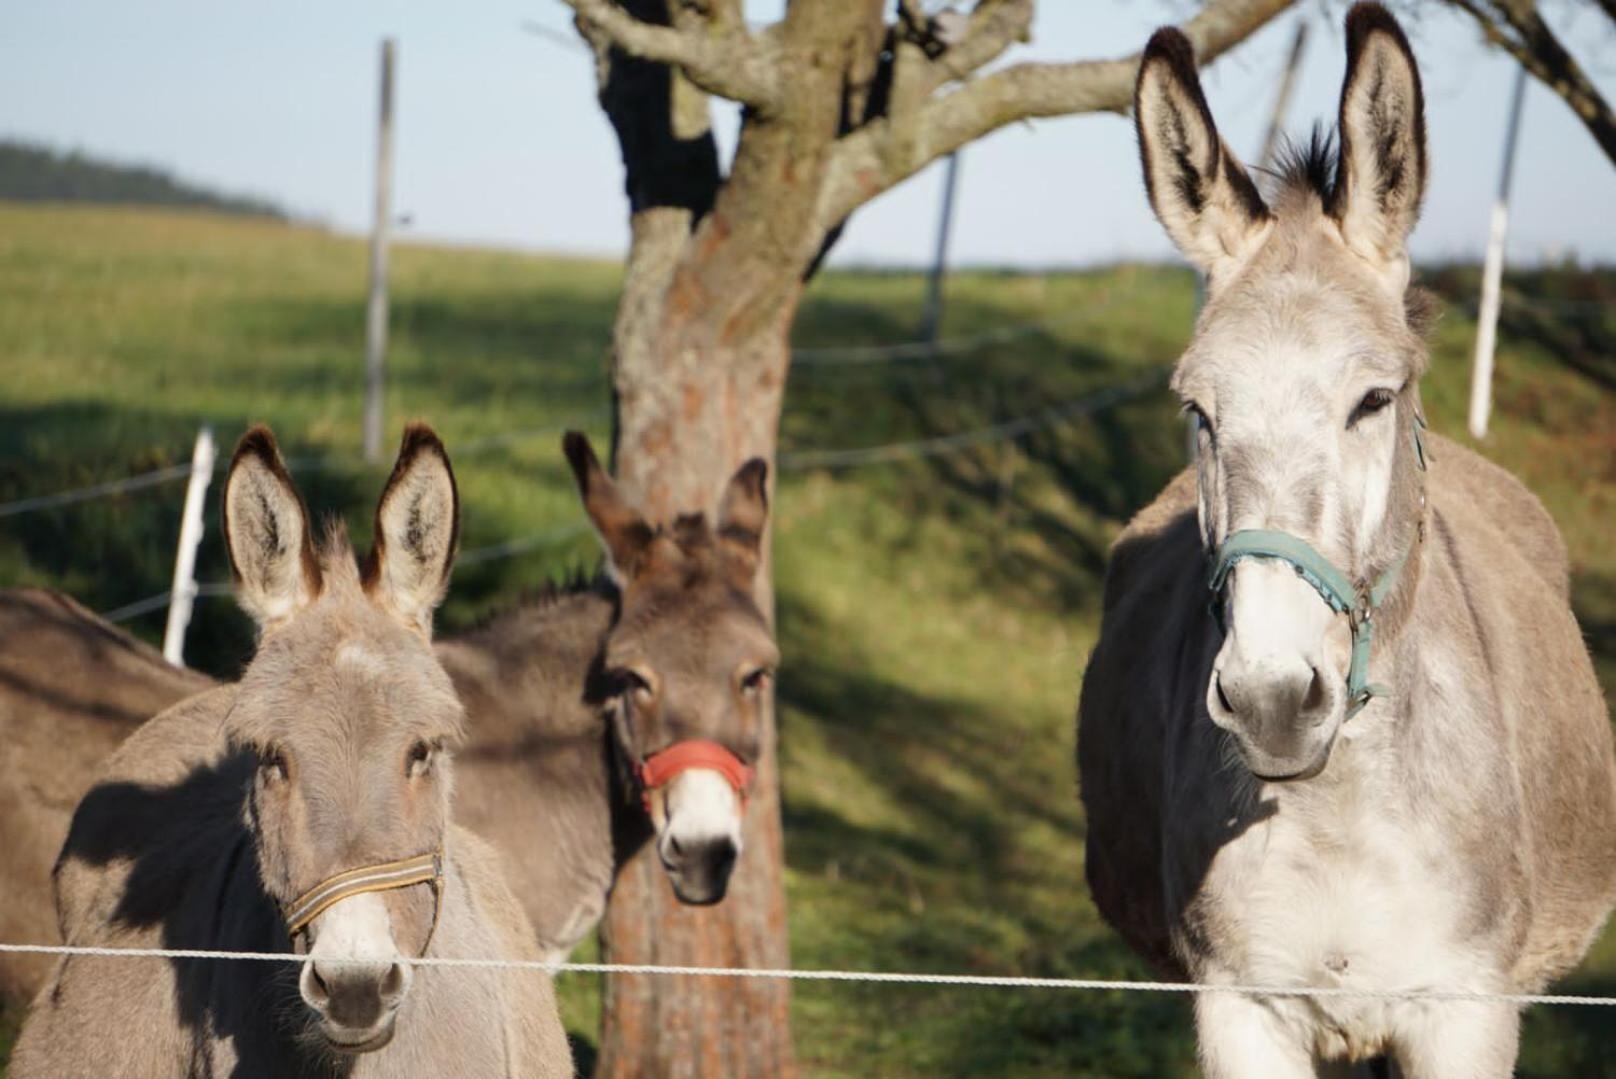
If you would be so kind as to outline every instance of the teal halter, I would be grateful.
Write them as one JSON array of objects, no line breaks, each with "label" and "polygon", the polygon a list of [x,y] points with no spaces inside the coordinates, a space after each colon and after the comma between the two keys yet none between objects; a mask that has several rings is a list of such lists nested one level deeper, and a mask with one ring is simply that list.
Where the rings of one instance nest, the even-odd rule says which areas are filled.
[{"label": "teal halter", "polygon": [[1230,534],[1218,550],[1210,571],[1209,586],[1214,593],[1220,593],[1234,564],[1244,558],[1273,558],[1291,563],[1300,577],[1316,590],[1334,611],[1348,616],[1352,634],[1351,661],[1347,677],[1348,702],[1346,716],[1350,719],[1374,697],[1388,695],[1386,686],[1367,682],[1374,612],[1395,588],[1407,559],[1408,551],[1395,560],[1371,587],[1364,582],[1354,586],[1344,574],[1305,541],[1288,533],[1250,528]]},{"label": "teal halter", "polygon": [[[1291,563],[1300,577],[1309,584],[1334,611],[1348,616],[1352,634],[1351,660],[1347,677],[1348,700],[1346,718],[1354,717],[1373,697],[1389,695],[1386,686],[1367,682],[1374,614],[1398,583],[1413,545],[1404,551],[1371,586],[1366,582],[1353,583],[1338,568],[1301,538],[1277,530],[1249,529],[1230,533],[1214,555],[1209,576],[1209,589],[1219,595],[1234,564],[1245,558],[1272,558]],[[1416,412],[1412,431],[1418,468],[1426,470],[1428,457],[1422,433],[1426,420]]]}]

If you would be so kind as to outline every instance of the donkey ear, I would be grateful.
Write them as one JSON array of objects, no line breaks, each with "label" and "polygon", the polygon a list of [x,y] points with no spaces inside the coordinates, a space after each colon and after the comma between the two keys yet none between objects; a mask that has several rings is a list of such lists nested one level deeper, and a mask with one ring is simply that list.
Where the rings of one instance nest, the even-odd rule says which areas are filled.
[{"label": "donkey ear", "polygon": [[322,575],[312,541],[307,510],[282,461],[275,438],[268,428],[257,424],[238,442],[225,483],[222,500],[223,528],[239,604],[267,631],[283,624],[321,593]]},{"label": "donkey ear", "polygon": [[408,626],[430,639],[433,613],[447,591],[459,533],[459,507],[457,487],[448,455],[440,439],[428,425],[416,422],[406,426],[395,466],[380,498],[375,515],[373,545],[361,576],[367,593]]},{"label": "donkey ear", "polygon": [[1340,166],[1329,209],[1349,246],[1375,264],[1406,267],[1406,240],[1418,218],[1427,178],[1427,155],[1423,94],[1416,62],[1405,36],[1395,19],[1380,4],[1356,3],[1346,19],[1347,67],[1340,105]]},{"label": "donkey ear", "polygon": [[1240,262],[1257,243],[1270,214],[1243,166],[1219,137],[1199,81],[1191,43],[1179,30],[1168,26],[1153,34],[1143,55],[1135,90],[1135,121],[1145,182],[1152,208],[1173,242],[1189,261],[1210,277]]},{"label": "donkey ear", "polygon": [[563,449],[573,471],[583,506],[602,542],[608,557],[608,572],[620,585],[634,575],[640,561],[654,538],[654,531],[627,501],[602,467],[587,437],[577,431],[569,431],[563,437]]},{"label": "donkey ear", "polygon": [[721,498],[717,520],[719,539],[731,550],[743,556],[754,570],[761,555],[763,536],[768,510],[767,482],[768,466],[764,459],[755,457],[744,463],[729,481]]}]

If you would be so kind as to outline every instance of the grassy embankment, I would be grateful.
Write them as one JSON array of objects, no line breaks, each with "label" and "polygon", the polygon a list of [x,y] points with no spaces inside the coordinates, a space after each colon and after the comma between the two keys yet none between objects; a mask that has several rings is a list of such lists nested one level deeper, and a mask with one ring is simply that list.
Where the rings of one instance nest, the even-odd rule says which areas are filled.
[{"label": "grassy embankment", "polygon": [[[1145,973],[1098,919],[1081,883],[1081,817],[1074,790],[1072,717],[1084,659],[1093,642],[1107,541],[1182,461],[1183,442],[1169,395],[1159,392],[1088,421],[930,461],[787,474],[778,501],[783,758],[794,962],[801,966],[1111,976]],[[186,461],[198,421],[212,422],[226,446],[249,420],[271,421],[292,453],[331,465],[299,476],[313,507],[343,511],[362,540],[382,473],[348,463],[358,443],[365,254],[361,243],[287,226],[198,215],[0,205],[0,502]],[[605,346],[619,274],[612,264],[406,246],[396,252],[388,417],[425,416],[446,436],[462,484],[467,550],[543,533],[580,521],[552,431],[570,421],[602,436]],[[1192,319],[1193,281],[1180,269],[1127,267],[1034,277],[970,272],[951,280],[945,337],[1044,320],[1049,327],[941,361],[795,369],[783,428],[786,450],[862,446],[968,429],[1067,400],[1176,357]],[[1189,1008],[1170,998],[803,984],[795,994],[796,1044],[809,1071],[824,1074],[1050,1073],[1173,1074],[1191,1069]],[[1530,295],[1582,301],[1547,319],[1517,308],[1502,341],[1493,455],[1541,494],[1565,532],[1576,570],[1575,593],[1609,696],[1616,684],[1616,385],[1611,277],[1544,274],[1511,283]],[[0,522],[0,585],[49,584],[104,610],[167,588],[181,488],[173,486]],[[797,328],[798,345],[881,343],[912,338],[923,286],[917,275],[830,273],[814,283]],[[442,622],[451,629],[555,572],[593,559],[592,541],[576,536],[460,568]],[[1588,1076],[1608,1067],[1616,1037],[1605,1015],[1563,1010],[1529,1017],[1523,1073]],[[1456,307],[1439,325],[1425,398],[1436,429],[1462,436],[1472,326]],[[189,655],[213,672],[230,672],[248,642],[246,624],[225,600],[201,600]],[[1616,936],[1607,935],[1570,987],[1616,993]],[[594,1037],[595,984],[562,979],[568,1023],[586,1042]],[[211,517],[199,577],[222,581],[225,559]],[[1436,275],[1457,296],[1473,295],[1468,270]],[[149,638],[161,632],[161,614],[134,623]]]}]

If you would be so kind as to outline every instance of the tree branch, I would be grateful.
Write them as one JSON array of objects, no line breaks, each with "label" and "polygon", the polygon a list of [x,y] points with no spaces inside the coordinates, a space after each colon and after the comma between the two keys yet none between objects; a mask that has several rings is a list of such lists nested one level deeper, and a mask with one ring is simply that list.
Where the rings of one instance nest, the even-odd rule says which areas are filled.
[{"label": "tree branch", "polygon": [[746,104],[767,112],[779,99],[776,56],[764,41],[748,33],[734,4],[722,3],[695,20],[689,17],[694,9],[681,10],[678,25],[663,25],[638,18],[611,0],[564,0],[574,11],[580,33],[593,42],[605,41],[630,57],[677,67],[694,86],[708,93]]},{"label": "tree branch", "polygon": [[[1137,53],[1121,59],[1058,64],[1024,63],[987,75],[952,92],[933,97],[909,116],[879,119],[840,139],[821,203],[821,224],[832,229],[860,206],[934,161],[1004,126],[1018,121],[1099,111],[1125,112],[1130,104],[1139,57]],[[1206,64],[1245,39],[1285,9],[1293,0],[1210,0],[1200,12],[1181,27],[1195,45],[1199,63]],[[1016,4],[1011,0],[993,5],[999,17],[1008,18]],[[971,18],[990,17],[983,0]]]},{"label": "tree branch", "polygon": [[[1471,15],[1480,26],[1489,43],[1507,52],[1531,74],[1565,101],[1594,138],[1611,163],[1616,164],[1616,116],[1592,82],[1542,18],[1532,0],[1448,0],[1452,5]],[[1616,11],[1616,5],[1602,0],[1600,6],[1608,12]]]},{"label": "tree branch", "polygon": [[932,61],[928,91],[934,91],[949,82],[960,81],[994,60],[1013,44],[1026,41],[1030,35],[1034,5],[1032,0],[978,0],[970,15],[959,40],[953,43]]}]

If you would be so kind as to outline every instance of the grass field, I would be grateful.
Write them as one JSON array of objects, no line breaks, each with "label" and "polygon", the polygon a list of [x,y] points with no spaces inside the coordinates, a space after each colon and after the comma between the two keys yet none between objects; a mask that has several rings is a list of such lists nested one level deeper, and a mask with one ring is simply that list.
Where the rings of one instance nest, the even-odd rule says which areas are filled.
[{"label": "grass field", "polygon": [[[1183,462],[1183,439],[1174,404],[1159,391],[1086,420],[931,460],[785,473],[777,503],[783,771],[793,958],[797,966],[1132,977],[1147,973],[1100,922],[1081,881],[1083,823],[1075,793],[1072,720],[1085,657],[1094,642],[1106,546],[1117,529]],[[291,226],[190,214],[0,205],[0,502],[184,462],[202,420],[228,444],[250,420],[272,422],[289,455],[318,463],[297,473],[313,507],[343,512],[362,540],[383,473],[357,464],[366,254],[361,243]],[[581,521],[556,443],[563,423],[604,436],[604,358],[620,271],[607,263],[404,245],[395,254],[389,426],[416,415],[433,421],[454,455],[465,507],[465,550],[527,539],[521,553],[462,565],[441,622],[460,625],[552,574],[593,560],[593,542],[562,530]],[[1150,266],[1045,275],[966,273],[951,278],[944,336],[957,338],[1030,322],[1044,326],[941,360],[862,365],[799,364],[793,373],[781,441],[786,452],[876,445],[974,428],[1068,400],[1174,361],[1190,327],[1195,291],[1188,271]],[[1147,1075],[1190,1072],[1193,1058],[1188,1004],[1164,997],[801,984],[794,997],[797,1051],[809,1072],[828,1075],[1043,1074]],[[1616,326],[1616,276],[1545,272],[1515,279],[1499,358],[1498,409],[1488,451],[1540,493],[1565,532],[1575,567],[1575,596],[1608,693],[1616,691]],[[0,585],[52,584],[105,611],[167,588],[183,485],[175,485],[0,521]],[[835,272],[814,283],[796,332],[798,346],[883,343],[913,338],[924,284],[915,274]],[[1616,1022],[1599,1010],[1531,1013],[1522,1064],[1525,1075],[1616,1075]],[[1425,398],[1436,430],[1461,438],[1473,328],[1456,303],[1437,329]],[[223,599],[202,599],[190,639],[192,663],[228,675],[250,641],[245,620]],[[585,1043],[594,1039],[598,986],[571,976],[561,983],[568,1024]],[[1568,989],[1616,994],[1616,937],[1608,933]],[[211,514],[199,577],[224,580],[225,559]],[[1473,270],[1449,267],[1430,279],[1460,301],[1475,294]],[[131,624],[155,639],[161,613]]]}]

